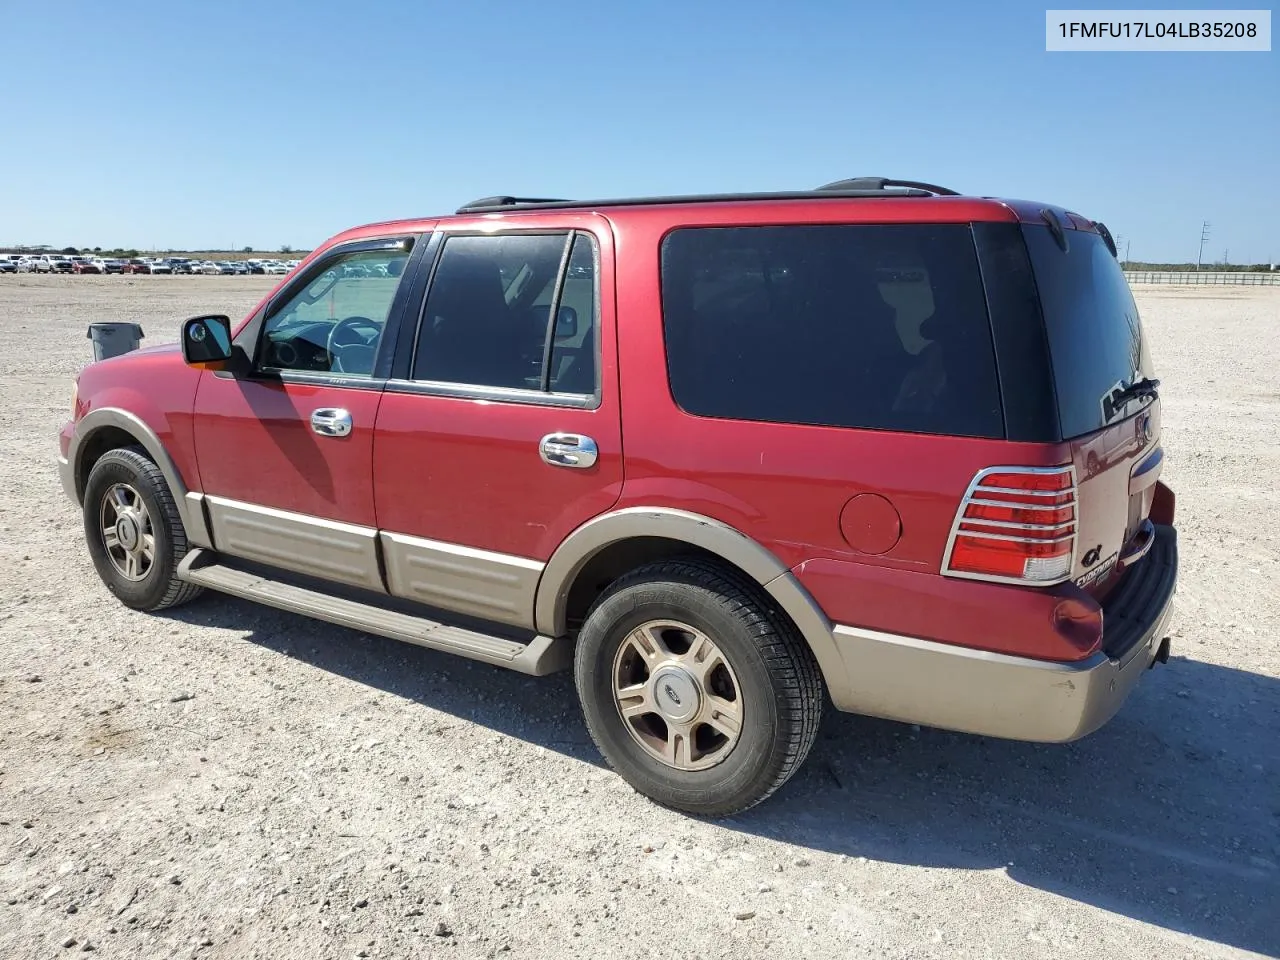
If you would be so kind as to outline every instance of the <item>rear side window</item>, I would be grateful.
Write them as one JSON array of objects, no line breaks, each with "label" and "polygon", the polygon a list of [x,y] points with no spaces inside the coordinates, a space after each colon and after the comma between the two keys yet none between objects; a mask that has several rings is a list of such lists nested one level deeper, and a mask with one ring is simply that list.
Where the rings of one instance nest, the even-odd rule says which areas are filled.
[{"label": "rear side window", "polygon": [[688,413],[707,417],[998,438],[1004,433],[990,325],[971,231],[967,225],[893,224],[683,228],[670,233],[662,244],[662,298],[670,385],[675,402]]},{"label": "rear side window", "polygon": [[552,234],[460,235],[445,240],[425,303],[411,375],[416,380],[473,387],[590,396],[596,393],[598,370],[598,306],[595,244],[586,233],[556,233]]},{"label": "rear side window", "polygon": [[1118,409],[1109,401],[1114,390],[1152,373],[1136,304],[1118,262],[1098,234],[1068,229],[1066,252],[1058,245],[1047,226],[1029,225],[1023,228],[1046,327],[1063,438],[1069,439],[1091,433],[1139,408],[1140,400]]}]

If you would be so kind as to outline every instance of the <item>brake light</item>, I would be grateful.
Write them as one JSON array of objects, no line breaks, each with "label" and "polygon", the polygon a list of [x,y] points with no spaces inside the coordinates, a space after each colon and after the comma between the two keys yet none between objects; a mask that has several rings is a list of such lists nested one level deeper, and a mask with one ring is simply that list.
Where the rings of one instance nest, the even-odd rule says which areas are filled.
[{"label": "brake light", "polygon": [[1076,487],[1072,466],[1047,468],[1029,467],[995,467],[980,471],[972,481],[956,513],[942,568],[944,576],[1033,585],[1053,585],[1069,578],[1073,568],[1076,537]]}]

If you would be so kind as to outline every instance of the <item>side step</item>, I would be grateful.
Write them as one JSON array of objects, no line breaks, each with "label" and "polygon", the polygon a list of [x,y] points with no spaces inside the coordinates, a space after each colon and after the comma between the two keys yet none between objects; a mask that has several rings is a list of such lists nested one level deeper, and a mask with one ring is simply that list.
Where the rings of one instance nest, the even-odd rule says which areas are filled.
[{"label": "side step", "polygon": [[527,644],[440,623],[426,618],[328,594],[217,563],[214,554],[196,547],[180,563],[176,574],[182,580],[283,610],[319,619],[342,626],[458,655],[535,676],[543,676],[566,668],[572,661],[572,649],[569,641],[537,635]]}]

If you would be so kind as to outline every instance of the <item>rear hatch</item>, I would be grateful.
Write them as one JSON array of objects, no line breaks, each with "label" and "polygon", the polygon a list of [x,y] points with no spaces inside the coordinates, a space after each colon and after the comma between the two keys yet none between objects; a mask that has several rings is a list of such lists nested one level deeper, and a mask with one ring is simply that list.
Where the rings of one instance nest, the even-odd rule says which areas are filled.
[{"label": "rear hatch", "polygon": [[1022,227],[1043,315],[1061,435],[1070,450],[1077,486],[1077,530],[1072,580],[1101,597],[1126,565],[1140,560],[1153,534],[1147,521],[1164,459],[1160,445],[1160,405],[1155,389],[1153,370],[1137,307],[1116,257],[1100,234],[1085,230],[1052,231],[1047,225],[1027,224]]}]

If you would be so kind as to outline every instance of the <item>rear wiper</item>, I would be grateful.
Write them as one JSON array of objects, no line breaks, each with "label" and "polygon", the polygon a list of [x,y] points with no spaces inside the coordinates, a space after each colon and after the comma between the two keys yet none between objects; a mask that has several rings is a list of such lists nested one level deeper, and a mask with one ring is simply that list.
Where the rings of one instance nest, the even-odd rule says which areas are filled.
[{"label": "rear wiper", "polygon": [[1135,382],[1113,394],[1111,398],[1113,404],[1118,407],[1132,399],[1143,397],[1157,397],[1160,379],[1144,378]]}]

